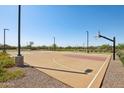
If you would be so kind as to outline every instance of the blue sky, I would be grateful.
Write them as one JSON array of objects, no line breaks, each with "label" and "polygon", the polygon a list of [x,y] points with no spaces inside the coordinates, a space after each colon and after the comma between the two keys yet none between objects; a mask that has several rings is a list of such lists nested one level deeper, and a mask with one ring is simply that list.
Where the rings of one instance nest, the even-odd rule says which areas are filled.
[{"label": "blue sky", "polygon": [[[36,6],[22,6],[22,16],[21,41],[22,45],[26,45],[28,41],[33,41],[35,45],[52,45],[53,43],[53,39],[54,35],[56,38],[56,42],[58,46],[66,46],[70,45],[75,46],[81,46],[86,45],[86,32],[88,29],[90,36],[90,45],[94,45],[108,44],[112,44],[112,43],[108,41],[101,38],[102,39],[96,39],[95,37],[96,33],[100,30],[103,35],[110,37],[116,36],[117,42],[118,43],[124,43],[124,6],[88,6],[84,5],[80,6],[52,6],[47,6],[43,5],[39,6],[35,5]],[[7,44],[13,45],[17,45],[17,21],[18,23],[17,16],[17,6],[0,6],[0,43],[3,43],[3,29],[6,28],[10,29],[10,30],[6,32],[6,40]]]}]

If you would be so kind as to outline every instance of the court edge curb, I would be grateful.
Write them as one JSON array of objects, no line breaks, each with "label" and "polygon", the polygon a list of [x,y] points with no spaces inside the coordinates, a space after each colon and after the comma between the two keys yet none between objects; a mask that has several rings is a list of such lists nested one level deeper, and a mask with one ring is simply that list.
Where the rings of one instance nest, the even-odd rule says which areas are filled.
[{"label": "court edge curb", "polygon": [[[100,80],[100,83],[95,86],[94,85],[98,80],[96,80],[99,76],[100,73],[98,73],[97,77],[93,80],[93,83],[89,84],[87,88],[101,88],[102,84],[105,77],[105,74],[106,74],[107,70],[111,61],[112,55],[108,56],[107,59],[105,60],[105,64],[103,64],[104,66],[102,67],[102,69],[100,69],[100,72],[103,70],[104,70],[104,67],[106,64],[107,66],[105,70],[102,79]],[[99,72],[99,71],[98,71]],[[91,81],[92,82],[92,81]]]},{"label": "court edge curb", "polygon": [[111,61],[112,61],[112,54],[107,67],[104,75],[101,83],[99,88],[102,88],[103,83],[108,69]]}]

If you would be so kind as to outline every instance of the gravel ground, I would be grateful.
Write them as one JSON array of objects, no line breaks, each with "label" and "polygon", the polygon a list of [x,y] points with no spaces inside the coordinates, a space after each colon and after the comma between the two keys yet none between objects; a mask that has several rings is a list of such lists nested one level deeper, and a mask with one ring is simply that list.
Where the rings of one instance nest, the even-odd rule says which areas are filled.
[{"label": "gravel ground", "polygon": [[0,87],[15,88],[67,88],[71,87],[61,82],[56,79],[55,79],[40,71],[34,68],[29,67],[19,68],[15,67],[11,70],[16,69],[22,69],[25,73],[25,77],[15,80],[7,81],[9,82],[0,83]]},{"label": "gravel ground", "polygon": [[102,86],[102,88],[124,88],[124,67],[117,56],[116,55],[116,60],[115,61],[111,61],[105,76]]}]

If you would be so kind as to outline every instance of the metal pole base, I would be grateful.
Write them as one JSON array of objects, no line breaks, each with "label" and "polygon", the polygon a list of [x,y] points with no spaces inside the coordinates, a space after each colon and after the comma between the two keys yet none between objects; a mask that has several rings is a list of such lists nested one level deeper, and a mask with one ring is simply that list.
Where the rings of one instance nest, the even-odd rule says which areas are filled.
[{"label": "metal pole base", "polygon": [[16,66],[21,67],[25,66],[24,65],[24,57],[22,56],[16,56],[15,59]]}]

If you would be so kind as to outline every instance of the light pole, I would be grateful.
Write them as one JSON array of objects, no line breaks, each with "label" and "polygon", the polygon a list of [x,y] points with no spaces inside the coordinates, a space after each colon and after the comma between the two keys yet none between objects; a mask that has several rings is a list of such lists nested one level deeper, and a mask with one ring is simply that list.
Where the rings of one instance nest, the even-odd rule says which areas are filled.
[{"label": "light pole", "polygon": [[101,37],[110,41],[113,42],[113,60],[115,60],[115,49],[116,43],[115,45],[116,41],[115,37],[112,38],[114,39],[111,39],[107,37],[100,34],[100,32],[98,32],[98,37],[101,38]]},{"label": "light pole", "polygon": [[54,52],[56,48],[55,41],[55,37],[53,37],[53,38],[54,43],[53,41]]},{"label": "light pole", "polygon": [[3,52],[6,53],[6,30],[10,30],[8,29],[4,29],[4,45]]},{"label": "light pole", "polygon": [[21,5],[19,5],[18,8],[18,56],[21,56],[21,51],[20,50],[21,46],[20,42],[21,36],[20,37],[21,33],[20,30],[21,32]]},{"label": "light pole", "polygon": [[87,35],[87,50],[86,48],[87,53],[89,53],[89,49],[88,51],[89,47],[89,33],[90,32],[86,31]]},{"label": "light pole", "polygon": [[24,65],[24,58],[21,54],[21,5],[18,5],[18,53],[15,59],[16,65],[17,66],[23,67]]}]

